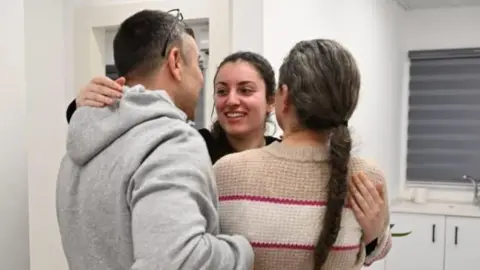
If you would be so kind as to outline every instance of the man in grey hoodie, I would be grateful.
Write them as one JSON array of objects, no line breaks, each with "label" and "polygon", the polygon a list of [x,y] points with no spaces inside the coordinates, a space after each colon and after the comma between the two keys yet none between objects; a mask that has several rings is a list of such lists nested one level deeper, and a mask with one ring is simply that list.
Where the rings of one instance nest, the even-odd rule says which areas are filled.
[{"label": "man in grey hoodie", "polygon": [[81,107],[73,116],[69,125],[67,141],[67,153],[62,161],[58,177],[57,192],[57,212],[63,246],[70,269],[75,270],[164,269],[169,270],[226,269],[242,269],[250,270],[253,266],[253,251],[248,241],[242,236],[219,235],[218,198],[210,160],[205,143],[199,133],[186,122],[194,116],[195,106],[204,80],[198,64],[198,49],[179,13],[175,14],[146,10],[134,14],[122,23],[114,41],[114,58],[119,74],[125,77],[127,86],[123,90],[123,97],[110,107],[103,108]]}]

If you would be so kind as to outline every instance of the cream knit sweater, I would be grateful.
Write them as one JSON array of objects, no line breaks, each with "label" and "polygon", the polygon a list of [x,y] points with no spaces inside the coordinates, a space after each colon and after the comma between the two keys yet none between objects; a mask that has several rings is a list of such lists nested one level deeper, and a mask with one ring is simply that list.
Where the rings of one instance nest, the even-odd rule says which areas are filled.
[{"label": "cream knit sweater", "polygon": [[[294,147],[276,142],[263,148],[245,151],[226,156],[217,162],[214,167],[219,191],[221,224],[222,233],[245,235],[253,246],[255,253],[255,270],[304,270],[313,269],[313,250],[320,233],[326,203],[327,193],[326,185],[329,179],[328,151],[324,148],[312,147]],[[377,248],[366,258],[364,245],[362,241],[362,230],[351,209],[346,206],[343,211],[339,234],[324,266],[323,270],[342,270],[359,269],[385,256],[392,244],[389,230],[389,219],[385,219],[385,234],[378,239]],[[350,174],[362,171],[375,181],[384,181],[383,175],[379,169],[361,159],[352,157],[350,163]]]}]

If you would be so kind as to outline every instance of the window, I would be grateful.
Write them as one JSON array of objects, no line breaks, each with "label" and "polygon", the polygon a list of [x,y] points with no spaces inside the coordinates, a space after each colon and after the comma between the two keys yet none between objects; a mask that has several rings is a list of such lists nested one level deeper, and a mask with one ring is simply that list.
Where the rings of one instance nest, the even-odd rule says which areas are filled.
[{"label": "window", "polygon": [[480,48],[474,49],[439,50],[431,51],[409,51],[410,65],[407,159],[407,179],[411,182],[420,182],[465,183],[461,176],[468,174],[480,180]]}]

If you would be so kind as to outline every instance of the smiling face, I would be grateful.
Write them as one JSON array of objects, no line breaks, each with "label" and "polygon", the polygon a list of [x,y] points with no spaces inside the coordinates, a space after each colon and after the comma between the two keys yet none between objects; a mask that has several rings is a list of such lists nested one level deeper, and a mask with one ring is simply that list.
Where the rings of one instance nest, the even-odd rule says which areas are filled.
[{"label": "smiling face", "polygon": [[219,123],[228,135],[238,137],[264,130],[266,116],[272,110],[271,105],[267,104],[266,91],[265,82],[255,68],[247,62],[242,60],[223,64],[218,71],[215,81],[215,106],[217,113]]}]

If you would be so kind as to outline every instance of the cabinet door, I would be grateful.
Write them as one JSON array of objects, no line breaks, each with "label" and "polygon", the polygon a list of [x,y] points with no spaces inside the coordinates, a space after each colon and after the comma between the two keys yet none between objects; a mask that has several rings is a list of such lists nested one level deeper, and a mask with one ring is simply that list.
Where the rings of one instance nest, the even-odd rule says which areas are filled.
[{"label": "cabinet door", "polygon": [[477,270],[480,268],[479,264],[480,248],[480,218],[452,217],[446,217],[446,234],[445,263],[445,270]]},{"label": "cabinet door", "polygon": [[391,217],[391,224],[395,224],[391,231],[399,233],[411,231],[410,235],[403,237],[394,237],[392,243],[392,247],[386,258],[386,270],[444,270],[444,250],[445,216],[410,214],[401,214],[393,213]]}]

